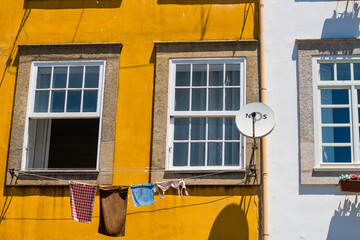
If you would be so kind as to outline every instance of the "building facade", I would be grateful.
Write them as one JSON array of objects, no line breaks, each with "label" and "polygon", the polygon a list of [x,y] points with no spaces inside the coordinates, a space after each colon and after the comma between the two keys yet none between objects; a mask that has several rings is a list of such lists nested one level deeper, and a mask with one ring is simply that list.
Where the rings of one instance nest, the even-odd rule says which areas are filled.
[{"label": "building facade", "polygon": [[267,2],[265,14],[266,24],[265,29],[266,49],[267,102],[277,114],[277,126],[268,139],[269,205],[269,225],[270,239],[307,239],[338,239],[359,238],[358,224],[359,220],[358,198],[352,194],[342,193],[338,185],[340,174],[358,174],[359,142],[358,92],[359,50],[359,7],[357,1],[271,1]]},{"label": "building facade", "polygon": [[184,178],[189,195],[179,198],[177,190],[168,190],[163,200],[156,195],[154,205],[134,208],[130,197],[127,209],[125,239],[259,239],[261,229],[261,213],[259,148],[253,154],[251,141],[240,136],[234,124],[234,115],[246,102],[259,102],[259,78],[258,7],[256,1],[187,1],[159,0],[146,2],[130,0],[68,1],[49,1],[27,0],[21,2],[1,3],[1,24],[3,31],[0,37],[0,168],[1,194],[0,239],[108,239],[98,233],[99,213],[99,195],[95,197],[94,211],[91,225],[71,220],[69,185],[70,180],[98,185],[131,185]]}]

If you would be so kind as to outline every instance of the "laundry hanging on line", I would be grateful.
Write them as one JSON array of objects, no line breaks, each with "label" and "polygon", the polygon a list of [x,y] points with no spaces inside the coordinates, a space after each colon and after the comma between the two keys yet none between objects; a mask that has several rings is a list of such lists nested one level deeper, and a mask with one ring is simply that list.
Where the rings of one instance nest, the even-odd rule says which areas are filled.
[{"label": "laundry hanging on line", "polygon": [[155,200],[154,199],[154,194],[155,184],[149,183],[148,184],[132,185],[131,188],[131,193],[134,206],[138,207],[141,206],[145,206],[149,205],[154,204]]},{"label": "laundry hanging on line", "polygon": [[[164,196],[166,191],[171,187],[178,190],[179,197],[181,198],[183,195],[183,189],[185,193],[188,197],[188,191],[187,193],[185,182],[183,179],[179,179],[179,180],[166,181],[162,182],[157,182],[155,185],[155,192],[158,192],[161,199],[163,199]],[[159,189],[163,190],[161,194]]]},{"label": "laundry hanging on line", "polygon": [[119,237],[120,236],[125,236],[125,228],[127,208],[128,186],[99,186],[100,198],[100,216],[98,232],[103,235]]},{"label": "laundry hanging on line", "polygon": [[71,207],[72,219],[79,222],[90,223],[92,219],[93,207],[97,188],[98,187],[90,184],[75,182],[71,181],[70,184],[70,199]]}]

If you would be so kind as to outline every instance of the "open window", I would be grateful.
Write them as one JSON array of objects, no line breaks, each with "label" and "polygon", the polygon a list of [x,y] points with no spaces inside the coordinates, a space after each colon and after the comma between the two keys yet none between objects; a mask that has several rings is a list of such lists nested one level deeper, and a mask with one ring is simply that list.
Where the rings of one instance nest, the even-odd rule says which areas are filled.
[{"label": "open window", "polygon": [[33,62],[29,92],[29,101],[28,113],[25,131],[23,158],[22,168],[26,169],[98,169],[99,138],[103,94],[104,76],[104,71],[105,61],[76,61],[72,62]]},{"label": "open window", "polygon": [[19,63],[16,84],[7,169],[15,171],[16,181],[14,181],[14,174],[8,171],[6,184],[20,186],[31,185],[66,185],[72,179],[90,183],[96,182],[106,184],[112,184],[112,169],[114,158],[116,111],[119,72],[119,61],[122,44],[116,43],[109,44],[70,44],[48,45],[19,45]]}]

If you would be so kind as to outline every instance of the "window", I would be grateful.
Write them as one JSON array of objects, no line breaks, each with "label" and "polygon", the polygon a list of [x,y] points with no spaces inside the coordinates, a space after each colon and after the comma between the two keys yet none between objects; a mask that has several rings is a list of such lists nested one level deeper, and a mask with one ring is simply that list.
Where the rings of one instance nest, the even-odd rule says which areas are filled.
[{"label": "window", "polygon": [[16,182],[8,171],[6,178],[6,185],[27,186],[66,185],[68,181],[60,181],[56,179],[70,180],[72,179],[90,183],[96,182],[106,184],[112,184],[112,169],[114,160],[115,132],[120,55],[122,44],[117,43],[99,44],[19,45],[19,55],[10,138],[7,168],[15,170]]},{"label": "window", "polygon": [[342,174],[360,174],[359,137],[359,103],[360,77],[359,73],[360,59],[360,39],[302,39],[296,40],[297,54],[299,129],[299,140],[300,176],[301,184],[320,185],[338,184],[338,177]]},{"label": "window", "polygon": [[245,63],[245,58],[235,58],[231,59],[172,59],[170,64],[169,93],[169,118],[168,147],[169,151],[168,160],[168,169],[238,169],[243,167],[242,158],[243,160],[244,137],[240,135],[235,123],[235,115],[245,101],[245,89],[244,85],[245,75],[244,67]]},{"label": "window", "polygon": [[315,113],[317,130],[316,141],[318,146],[319,156],[319,165],[322,166],[338,164],[347,165],[356,164],[360,164],[359,126],[360,82],[360,58],[344,56],[339,56],[335,57],[314,57],[315,65],[314,67],[316,76],[315,87],[315,99],[317,108]]},{"label": "window", "polygon": [[98,169],[99,136],[101,115],[103,85],[104,81],[104,61],[73,61],[71,62],[33,62],[30,83],[28,116],[25,130],[23,158],[22,168],[27,169]]},{"label": "window", "polygon": [[[252,141],[245,138],[240,135],[234,123],[234,116],[245,103],[259,102],[258,49],[258,42],[254,40],[234,41],[164,42],[155,43],[156,53],[156,59],[154,89],[151,154],[151,181],[165,181],[169,179],[186,178],[189,185],[226,185],[259,184],[259,162],[259,147],[256,151],[256,155],[252,156]],[[255,161],[257,174],[252,174],[245,169],[251,162]]]}]

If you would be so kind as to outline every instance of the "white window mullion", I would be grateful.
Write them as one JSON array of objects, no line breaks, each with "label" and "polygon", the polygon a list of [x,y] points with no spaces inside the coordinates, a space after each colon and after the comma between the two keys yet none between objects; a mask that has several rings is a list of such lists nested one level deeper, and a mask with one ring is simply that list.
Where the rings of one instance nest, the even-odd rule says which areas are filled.
[{"label": "white window mullion", "polygon": [[47,110],[48,114],[51,110],[51,100],[53,92],[52,87],[53,83],[53,79],[54,67],[52,67],[51,70],[51,76],[50,81],[49,92],[48,107],[48,112]]},{"label": "white window mullion", "polygon": [[192,89],[193,73],[193,64],[191,64],[190,67],[190,79],[189,94],[189,111],[193,110],[192,109]]},{"label": "white window mullion", "polygon": [[222,166],[225,166],[225,141],[226,143],[225,134],[225,118],[222,118],[222,126],[223,124],[222,133]]},{"label": "white window mullion", "polygon": [[192,123],[192,118],[189,118],[189,122],[190,126],[189,127],[188,144],[188,158],[187,164],[188,168],[190,166],[191,150],[191,144],[192,140],[191,139]]},{"label": "white window mullion", "polygon": [[208,145],[209,141],[208,136],[208,122],[209,118],[207,116],[206,119],[206,124],[205,128],[206,128],[205,145],[205,159],[204,166],[207,166],[208,150]]},{"label": "white window mullion", "polygon": [[352,147],[353,145],[353,150],[354,156],[352,162],[354,163],[358,163],[360,162],[359,157],[360,157],[359,154],[359,145],[359,128],[358,109],[358,103],[357,99],[358,99],[357,93],[357,89],[355,86],[351,86],[351,90],[352,102],[351,104],[352,108],[352,121],[353,119],[352,126],[353,142]]}]

